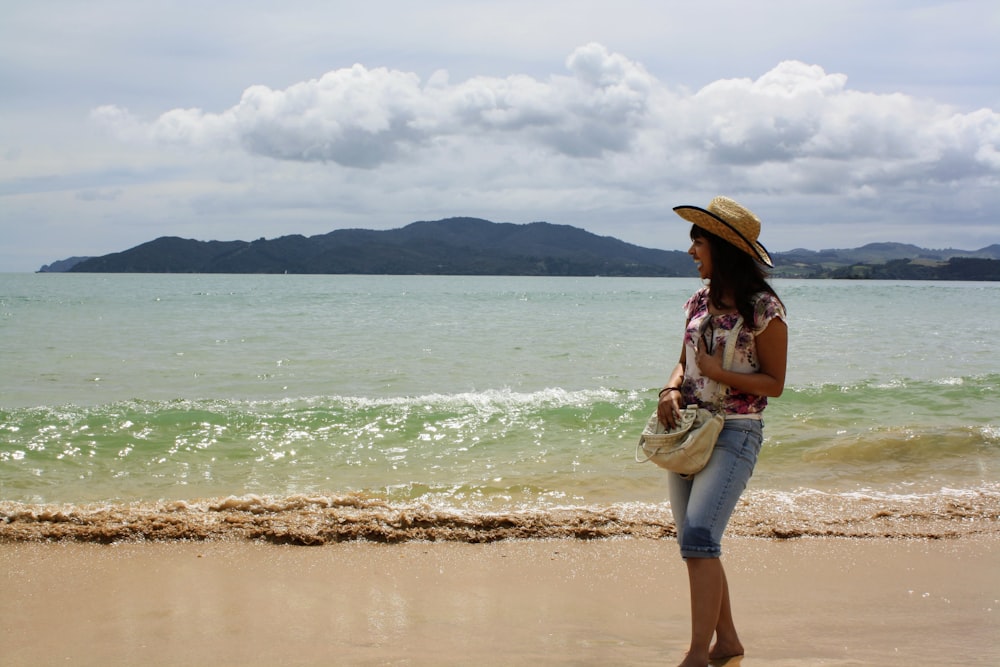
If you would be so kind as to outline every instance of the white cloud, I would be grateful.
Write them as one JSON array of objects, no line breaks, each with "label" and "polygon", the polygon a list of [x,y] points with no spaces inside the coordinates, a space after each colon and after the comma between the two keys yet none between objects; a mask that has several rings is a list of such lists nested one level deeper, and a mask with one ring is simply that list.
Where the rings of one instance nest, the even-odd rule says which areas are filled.
[{"label": "white cloud", "polygon": [[422,144],[454,136],[472,138],[483,133],[518,134],[526,141],[537,143],[572,157],[596,157],[606,152],[627,151],[643,121],[655,82],[639,65],[594,43],[575,50],[566,62],[572,76],[557,76],[543,82],[522,74],[503,78],[475,77],[457,85],[448,85],[446,73],[438,73],[423,86],[417,74],[382,68],[369,69],[360,64],[328,72],[318,79],[298,83],[280,91],[261,85],[249,87],[235,106],[217,115],[197,109],[173,109],[145,125],[126,110],[113,105],[96,108],[91,117],[114,130],[123,140],[134,140],[141,134],[153,142],[223,149],[238,145],[251,154],[286,160],[334,162],[347,167],[373,168],[418,149]]},{"label": "white cloud", "polygon": [[[743,188],[836,192],[855,197],[891,186],[975,179],[997,182],[1000,116],[990,109],[963,114],[952,107],[895,93],[879,94],[850,90],[847,76],[797,61],[783,61],[757,78],[722,79],[689,94],[676,91],[621,54],[594,43],[577,48],[565,61],[569,73],[542,80],[522,74],[504,78],[476,77],[454,84],[440,71],[423,84],[416,73],[354,65],[278,90],[259,85],[248,88],[236,105],[220,113],[176,108],[145,124],[117,106],[98,107],[92,115],[127,141],[141,135],[151,142],[220,151],[237,150],[272,159],[336,164],[350,168],[374,169],[399,161],[410,163],[440,157],[443,147],[475,161],[465,166],[479,172],[508,164],[512,151],[543,151],[556,160],[595,159],[635,173],[672,171],[682,164],[690,182],[725,182],[739,168]],[[524,175],[547,189],[561,184]]]}]

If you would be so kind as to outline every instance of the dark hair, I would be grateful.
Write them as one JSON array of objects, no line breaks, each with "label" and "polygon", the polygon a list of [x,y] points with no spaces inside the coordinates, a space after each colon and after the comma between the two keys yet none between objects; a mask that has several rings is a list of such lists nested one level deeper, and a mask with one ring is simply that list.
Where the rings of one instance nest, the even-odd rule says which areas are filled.
[{"label": "dark hair", "polygon": [[[754,326],[754,308],[753,295],[764,291],[771,294],[780,301],[776,292],[767,281],[768,275],[763,265],[757,262],[751,255],[718,236],[694,224],[690,233],[691,239],[702,238],[708,241],[710,250],[712,271],[709,288],[709,301],[715,308],[722,310],[735,306],[749,328]],[[730,295],[736,303],[728,304],[724,302],[725,295]]]}]

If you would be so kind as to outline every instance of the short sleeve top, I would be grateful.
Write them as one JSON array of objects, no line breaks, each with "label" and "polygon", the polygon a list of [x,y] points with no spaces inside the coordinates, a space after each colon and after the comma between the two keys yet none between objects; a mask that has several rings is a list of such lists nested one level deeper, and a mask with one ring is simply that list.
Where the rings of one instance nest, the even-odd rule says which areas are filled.
[{"label": "short sleeve top", "polygon": [[[708,288],[704,287],[697,291],[684,305],[688,320],[684,336],[684,343],[686,364],[681,390],[685,402],[729,414],[760,414],[767,405],[767,397],[740,392],[702,376],[696,364],[696,346],[704,335],[713,350],[725,345],[741,317],[736,313],[716,315],[710,314]],[[759,292],[753,296],[753,322],[743,324],[737,334],[732,364],[729,370],[748,373],[759,371],[760,365],[756,348],[756,336],[763,331],[773,319],[786,320],[785,308],[776,296],[768,292]]]}]

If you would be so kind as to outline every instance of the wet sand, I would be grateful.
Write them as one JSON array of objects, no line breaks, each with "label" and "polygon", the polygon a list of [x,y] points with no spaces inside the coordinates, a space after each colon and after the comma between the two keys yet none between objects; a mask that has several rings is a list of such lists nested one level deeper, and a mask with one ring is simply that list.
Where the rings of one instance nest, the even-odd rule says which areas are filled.
[{"label": "wet sand", "polygon": [[[672,541],[634,538],[606,540],[518,540],[485,544],[429,543],[380,544],[349,542],[313,547],[223,541],[96,544],[15,542],[0,544],[0,663],[8,665],[674,665],[681,659],[689,630],[686,574]],[[1000,540],[993,534],[944,539],[826,538],[772,539],[741,537],[727,539],[725,560],[747,656],[727,663],[747,667],[894,665],[1000,665]]]}]

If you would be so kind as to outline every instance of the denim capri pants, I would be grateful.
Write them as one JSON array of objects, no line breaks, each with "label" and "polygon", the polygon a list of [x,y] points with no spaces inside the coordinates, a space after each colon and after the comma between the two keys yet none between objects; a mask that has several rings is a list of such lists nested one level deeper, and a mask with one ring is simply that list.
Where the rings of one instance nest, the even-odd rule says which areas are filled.
[{"label": "denim capri pants", "polygon": [[669,496],[682,558],[719,558],[722,554],[721,539],[735,507],[753,472],[762,444],[762,421],[758,419],[732,418],[726,420],[709,461],[705,468],[688,479],[671,472],[668,477]]}]

